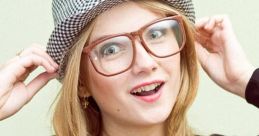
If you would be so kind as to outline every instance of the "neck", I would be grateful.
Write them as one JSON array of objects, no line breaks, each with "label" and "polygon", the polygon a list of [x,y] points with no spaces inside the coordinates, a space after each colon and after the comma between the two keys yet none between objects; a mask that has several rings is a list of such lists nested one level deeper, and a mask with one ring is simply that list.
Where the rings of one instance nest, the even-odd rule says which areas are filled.
[{"label": "neck", "polygon": [[125,123],[121,124],[123,123],[107,122],[103,122],[103,125],[102,136],[138,136],[165,136],[166,128],[164,124],[164,123],[155,124],[149,125],[128,125],[130,124],[125,125]]}]

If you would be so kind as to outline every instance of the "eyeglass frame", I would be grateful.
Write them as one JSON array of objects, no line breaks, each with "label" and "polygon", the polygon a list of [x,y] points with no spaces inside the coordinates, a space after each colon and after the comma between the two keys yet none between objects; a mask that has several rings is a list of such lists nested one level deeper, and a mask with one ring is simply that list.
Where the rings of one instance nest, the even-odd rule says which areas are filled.
[{"label": "eyeglass frame", "polygon": [[[139,29],[135,31],[131,32],[124,33],[114,34],[103,36],[92,42],[87,46],[83,48],[83,53],[87,54],[92,64],[92,65],[96,71],[98,73],[104,76],[112,76],[120,74],[127,71],[128,70],[132,67],[135,61],[136,55],[136,49],[135,40],[138,40],[138,37],[140,41],[139,41],[146,51],[148,53],[158,58],[164,58],[172,56],[179,53],[183,48],[185,46],[186,40],[186,36],[185,29],[183,23],[182,17],[179,15],[174,15],[172,16],[171,16],[155,20],[143,26]],[[118,37],[120,36],[125,36],[129,38],[131,40],[133,49],[133,56],[131,64],[126,69],[116,73],[112,74],[105,74],[99,71],[96,67],[91,58],[89,54],[93,48],[99,44],[100,43],[108,39],[115,38],[113,37]],[[143,37],[143,32],[150,26],[158,22],[164,21],[167,20],[175,20],[179,23],[180,29],[182,33],[182,44],[180,50],[172,54],[161,57],[152,52],[146,44]]]}]

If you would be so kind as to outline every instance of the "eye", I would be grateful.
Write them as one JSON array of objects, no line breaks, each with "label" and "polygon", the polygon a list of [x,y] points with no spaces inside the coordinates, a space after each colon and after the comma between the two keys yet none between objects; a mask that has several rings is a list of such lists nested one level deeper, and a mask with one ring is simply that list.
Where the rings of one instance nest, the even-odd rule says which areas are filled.
[{"label": "eye", "polygon": [[108,56],[113,55],[117,53],[121,50],[119,46],[119,45],[113,43],[111,44],[107,44],[102,47],[101,52],[102,56]]},{"label": "eye", "polygon": [[159,31],[155,31],[150,34],[151,39],[155,39],[161,37],[162,35],[163,34]]},{"label": "eye", "polygon": [[164,29],[154,29],[156,30],[151,30],[148,32],[148,36],[149,38],[147,39],[151,40],[154,40],[162,38],[166,33],[166,30]]}]

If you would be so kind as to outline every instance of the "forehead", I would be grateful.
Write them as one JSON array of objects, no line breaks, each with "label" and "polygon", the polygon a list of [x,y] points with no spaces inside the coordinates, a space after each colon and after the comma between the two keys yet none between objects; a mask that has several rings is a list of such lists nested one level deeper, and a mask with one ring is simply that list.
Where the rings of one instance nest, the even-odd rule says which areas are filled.
[{"label": "forehead", "polygon": [[162,15],[160,15],[150,11],[150,10],[133,2],[126,2],[124,3],[119,5],[107,11],[106,11],[97,17],[92,34],[91,35],[90,42],[99,38],[100,37],[107,35],[116,34],[126,32],[131,32],[137,30],[150,22],[162,17]]}]

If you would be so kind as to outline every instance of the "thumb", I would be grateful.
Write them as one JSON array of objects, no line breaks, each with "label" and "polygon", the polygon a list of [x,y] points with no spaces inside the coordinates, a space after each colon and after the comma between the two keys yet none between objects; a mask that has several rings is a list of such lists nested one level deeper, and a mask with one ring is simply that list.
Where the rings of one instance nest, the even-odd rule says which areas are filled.
[{"label": "thumb", "polygon": [[26,89],[27,87],[28,95],[27,102],[31,100],[34,95],[43,87],[51,80],[57,77],[59,75],[56,73],[50,73],[44,72],[42,73],[35,78],[28,84],[27,83]]},{"label": "thumb", "polygon": [[205,66],[208,56],[209,56],[209,52],[206,50],[207,49],[203,47],[199,42],[195,41],[195,48],[198,58],[199,61],[202,67],[205,68],[206,64]]}]

